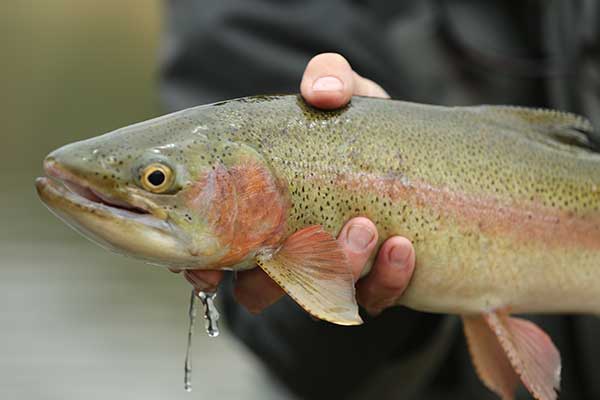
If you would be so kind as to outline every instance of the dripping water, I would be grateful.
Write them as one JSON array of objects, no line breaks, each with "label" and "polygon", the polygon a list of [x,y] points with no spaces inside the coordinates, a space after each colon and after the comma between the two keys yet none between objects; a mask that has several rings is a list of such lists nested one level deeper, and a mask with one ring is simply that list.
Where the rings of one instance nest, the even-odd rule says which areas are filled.
[{"label": "dripping water", "polygon": [[192,392],[191,379],[192,365],[191,354],[191,350],[193,331],[196,315],[196,295],[194,290],[192,290],[191,295],[189,309],[188,313],[189,319],[189,323],[187,339],[187,344],[185,361],[184,374],[184,387],[187,392]]},{"label": "dripping water", "polygon": [[217,295],[217,291],[211,292],[207,292],[199,291],[198,295],[204,307],[204,312],[205,326],[206,332],[209,337],[215,337],[219,336],[220,332],[219,328],[218,321],[220,317],[219,313],[214,303],[214,301]]},{"label": "dripping water", "polygon": [[220,334],[218,323],[219,317],[219,313],[214,303],[217,293],[216,292],[206,292],[200,291],[197,295],[194,289],[191,293],[188,315],[189,317],[189,322],[184,372],[184,387],[187,392],[191,392],[192,390],[191,378],[192,368],[192,359],[191,355],[193,331],[196,317],[197,301],[196,299],[199,298],[203,305],[204,309],[205,329],[209,337],[216,337]]}]

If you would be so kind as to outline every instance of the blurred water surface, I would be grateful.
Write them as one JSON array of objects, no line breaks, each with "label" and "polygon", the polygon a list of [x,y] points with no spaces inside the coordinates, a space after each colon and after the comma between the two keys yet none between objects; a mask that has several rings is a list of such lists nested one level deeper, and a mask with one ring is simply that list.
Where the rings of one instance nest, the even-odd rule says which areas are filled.
[{"label": "blurred water surface", "polygon": [[157,0],[57,0],[49,1],[3,0],[0,5],[0,55],[0,105],[2,149],[0,160],[0,212],[2,227],[0,236],[0,399],[97,399],[116,398],[139,399],[277,399],[288,397],[267,379],[257,361],[225,332],[215,340],[203,335],[201,322],[195,334],[193,393],[183,392],[183,367],[187,321],[188,287],[181,278],[157,268],[112,254],[83,239],[52,216],[37,199],[33,189],[33,179],[41,173],[41,159],[51,150],[65,143],[86,138],[160,114],[156,82],[161,6]]}]

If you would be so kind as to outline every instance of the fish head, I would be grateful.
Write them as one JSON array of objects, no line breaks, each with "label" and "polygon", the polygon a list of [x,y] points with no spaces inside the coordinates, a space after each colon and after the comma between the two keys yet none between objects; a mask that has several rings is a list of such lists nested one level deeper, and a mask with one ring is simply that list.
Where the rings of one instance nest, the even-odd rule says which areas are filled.
[{"label": "fish head", "polygon": [[157,265],[181,268],[206,269],[236,269],[249,267],[257,250],[279,239],[283,231],[286,205],[284,190],[260,155],[247,145],[232,141],[223,130],[222,124],[208,116],[199,123],[199,119],[190,117],[184,111],[128,127],[97,137],[67,145],[49,154],[44,161],[45,177],[36,179],[36,188],[41,199],[50,210],[70,226],[91,240],[113,251],[138,258]]}]

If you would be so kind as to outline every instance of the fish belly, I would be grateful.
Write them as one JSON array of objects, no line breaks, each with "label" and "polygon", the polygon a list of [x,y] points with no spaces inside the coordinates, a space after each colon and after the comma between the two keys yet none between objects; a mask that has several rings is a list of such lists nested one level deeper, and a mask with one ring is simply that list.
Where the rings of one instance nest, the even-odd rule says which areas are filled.
[{"label": "fish belly", "polygon": [[540,242],[516,240],[511,237],[491,237],[481,233],[466,233],[456,227],[436,234],[416,243],[416,269],[409,286],[401,299],[401,304],[421,311],[462,314],[477,313],[499,309],[506,309],[516,313],[600,313],[600,253],[596,250],[578,248],[552,247]]}]

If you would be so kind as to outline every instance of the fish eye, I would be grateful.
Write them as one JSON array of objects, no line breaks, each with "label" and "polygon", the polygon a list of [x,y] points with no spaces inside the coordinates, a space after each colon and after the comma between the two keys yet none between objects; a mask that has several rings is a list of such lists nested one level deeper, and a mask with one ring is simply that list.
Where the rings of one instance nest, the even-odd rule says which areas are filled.
[{"label": "fish eye", "polygon": [[163,193],[170,189],[174,176],[173,172],[170,167],[159,163],[154,163],[145,167],[142,171],[140,181],[144,189],[154,193]]}]

